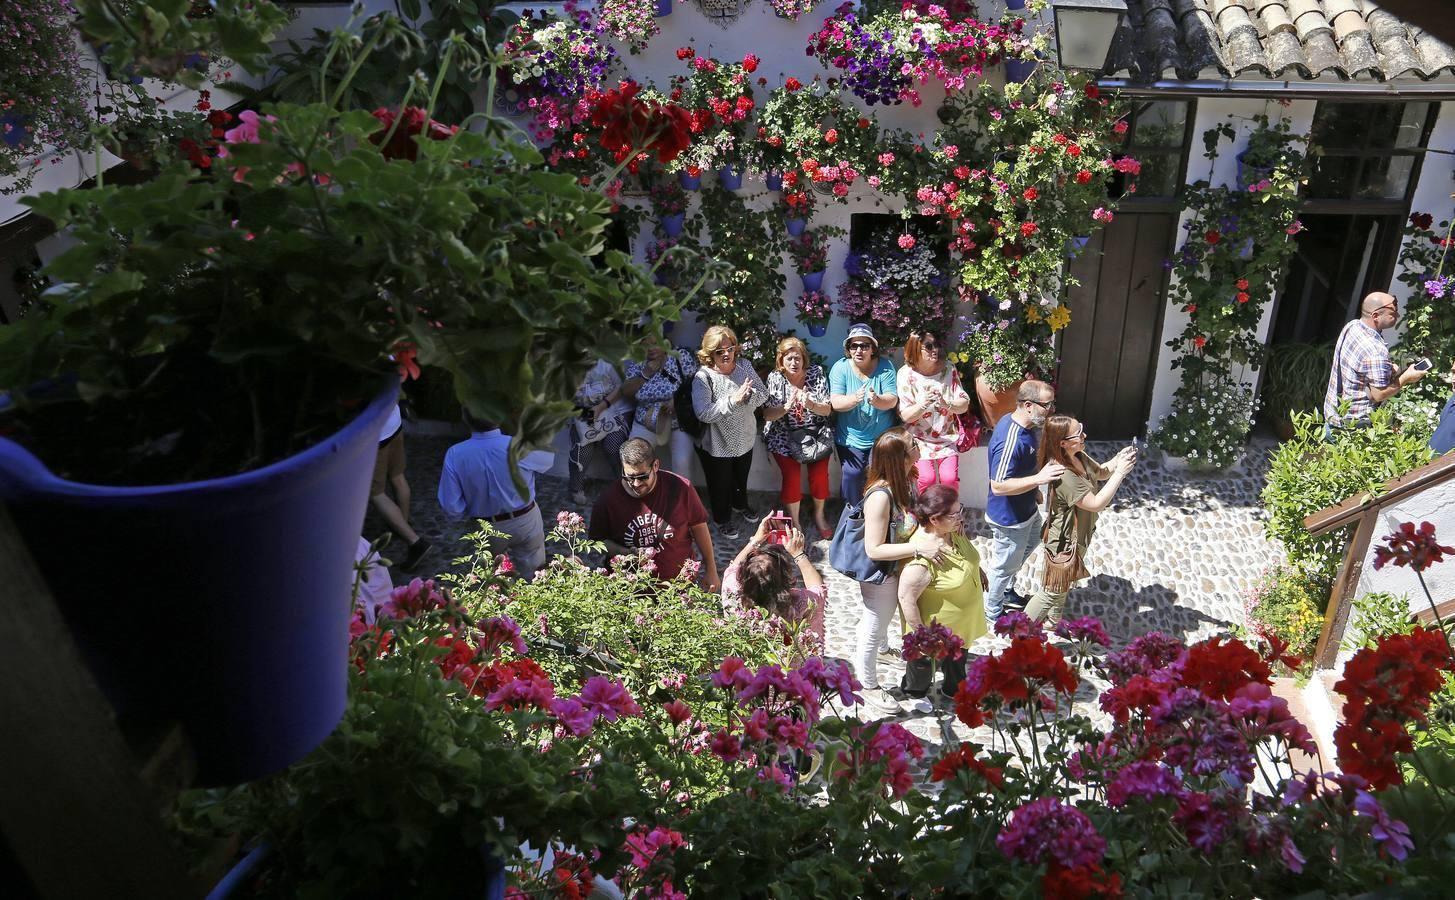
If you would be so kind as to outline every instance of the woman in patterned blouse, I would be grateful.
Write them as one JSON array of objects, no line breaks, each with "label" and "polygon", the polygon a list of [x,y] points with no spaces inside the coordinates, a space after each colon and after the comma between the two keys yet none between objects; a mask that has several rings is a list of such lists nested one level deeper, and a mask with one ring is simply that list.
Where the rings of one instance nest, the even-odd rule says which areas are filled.
[{"label": "woman in patterned blouse", "polygon": [[626,361],[625,366],[627,377],[622,389],[625,396],[636,401],[635,418],[630,437],[639,437],[654,445],[669,443],[671,460],[671,471],[691,479],[692,439],[676,425],[673,402],[675,393],[683,382],[691,379],[699,367],[695,356],[688,350],[653,345],[648,348],[645,362]]},{"label": "woman in patterned blouse", "polygon": [[928,331],[911,332],[904,348],[905,365],[897,372],[899,414],[919,451],[916,488],[920,493],[936,482],[959,490],[959,456],[956,447],[961,428],[957,416],[970,408],[970,397],[961,384],[956,367],[947,365],[944,343],[938,335]]},{"label": "woman in patterned blouse", "polygon": [[815,525],[821,539],[830,539],[833,532],[825,517],[824,505],[829,493],[829,457],[832,452],[833,436],[827,381],[821,367],[808,364],[808,352],[803,340],[789,336],[778,343],[775,370],[769,374],[766,385],[769,405],[785,409],[784,414],[767,422],[764,431],[766,446],[781,470],[780,500],[795,523],[799,522],[802,495],[801,468],[807,465],[809,490],[813,500]]}]

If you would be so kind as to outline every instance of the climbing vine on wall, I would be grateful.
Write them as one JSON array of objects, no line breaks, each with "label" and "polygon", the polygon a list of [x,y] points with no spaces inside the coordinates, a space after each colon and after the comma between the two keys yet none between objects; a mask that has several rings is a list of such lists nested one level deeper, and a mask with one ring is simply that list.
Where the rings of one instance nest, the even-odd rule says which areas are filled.
[{"label": "climbing vine on wall", "polygon": [[[1253,404],[1250,391],[1234,376],[1234,367],[1259,367],[1264,349],[1256,333],[1265,306],[1274,295],[1296,246],[1289,238],[1303,229],[1297,215],[1299,185],[1305,180],[1305,139],[1292,134],[1288,121],[1259,115],[1245,149],[1237,155],[1238,173],[1236,184],[1213,186],[1206,178],[1192,184],[1186,193],[1185,206],[1193,213],[1183,227],[1187,232],[1171,264],[1174,277],[1168,300],[1188,316],[1184,330],[1167,345],[1179,354],[1171,364],[1182,373],[1171,414],[1152,437],[1155,443],[1169,453],[1212,466],[1225,466],[1236,460],[1250,427]],[[1237,138],[1232,124],[1224,123],[1203,133],[1204,155],[1210,162],[1218,157],[1220,143]]]}]

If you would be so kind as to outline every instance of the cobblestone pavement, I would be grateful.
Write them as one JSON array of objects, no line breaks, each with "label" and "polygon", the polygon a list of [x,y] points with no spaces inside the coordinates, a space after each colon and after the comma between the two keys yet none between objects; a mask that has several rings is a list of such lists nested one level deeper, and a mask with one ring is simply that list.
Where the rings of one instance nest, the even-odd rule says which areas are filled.
[{"label": "cobblestone pavement", "polygon": [[[1098,616],[1118,646],[1147,631],[1160,631],[1190,642],[1233,629],[1245,622],[1242,596],[1265,566],[1277,560],[1278,550],[1263,536],[1262,523],[1267,518],[1259,500],[1273,443],[1255,440],[1242,463],[1215,479],[1170,473],[1155,461],[1144,459],[1124,483],[1111,508],[1101,515],[1086,565],[1094,575],[1069,595],[1066,616]],[[416,530],[435,544],[418,571],[424,573],[443,572],[463,549],[460,540],[468,524],[447,520],[434,500],[443,453],[455,438],[411,434],[407,439],[408,477],[414,493],[413,520]],[[861,605],[857,585],[823,563],[828,543],[822,540],[812,552],[831,588],[826,615],[826,655],[847,660],[852,655]],[[908,702],[902,723],[927,743],[927,760],[936,755],[943,740],[934,715],[912,711]],[[571,508],[563,478],[539,478],[538,497],[548,525],[558,510]],[[1101,685],[1086,681],[1074,701],[1079,710],[1106,724],[1095,702]],[[972,511],[966,518],[983,560],[988,552],[989,530],[980,514]],[[752,530],[746,528],[738,541],[713,540],[720,569],[734,557]],[[897,685],[904,666],[899,660],[881,655],[879,678],[884,687]],[[1039,557],[1034,557],[1022,571],[1017,589],[1026,597],[1033,593]],[[973,645],[970,652],[986,654],[1005,641],[990,635]],[[1095,442],[1087,449],[1095,459],[1108,459],[1118,447]],[[957,736],[989,743],[989,726],[973,735],[955,722]],[[382,523],[371,513],[363,533],[371,538],[383,533]],[[764,512],[776,502],[775,494],[755,494],[755,505]],[[587,495],[594,497],[603,484],[587,484]],[[412,576],[394,571],[396,585]],[[897,619],[889,641],[898,644]],[[830,516],[838,513],[837,501],[831,500]]]}]

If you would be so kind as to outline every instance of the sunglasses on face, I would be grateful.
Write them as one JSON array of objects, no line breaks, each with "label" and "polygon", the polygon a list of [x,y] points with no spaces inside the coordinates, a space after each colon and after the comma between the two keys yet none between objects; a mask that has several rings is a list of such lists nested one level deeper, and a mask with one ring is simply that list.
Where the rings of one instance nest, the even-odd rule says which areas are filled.
[{"label": "sunglasses on face", "polygon": [[851,351],[872,350],[873,346],[871,343],[863,342],[856,342],[850,344],[848,348]]},{"label": "sunglasses on face", "polygon": [[636,484],[646,483],[652,476],[653,472],[649,471],[644,473],[623,473],[622,480],[627,483]]},{"label": "sunglasses on face", "polygon": [[1086,434],[1084,427],[1082,430],[1073,435],[1069,435],[1062,440],[1071,441],[1085,438]]},{"label": "sunglasses on face", "polygon": [[941,348],[937,345],[929,344],[922,344],[921,348],[924,353],[937,355],[941,352]]},{"label": "sunglasses on face", "polygon": [[1055,400],[1044,402],[1036,400],[1028,400],[1027,402],[1037,405],[1049,412],[1054,411],[1056,407]]}]

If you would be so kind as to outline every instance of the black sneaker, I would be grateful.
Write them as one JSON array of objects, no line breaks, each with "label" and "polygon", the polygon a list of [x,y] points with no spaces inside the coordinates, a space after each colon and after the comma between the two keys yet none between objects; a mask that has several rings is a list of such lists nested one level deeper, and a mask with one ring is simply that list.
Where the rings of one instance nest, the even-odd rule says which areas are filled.
[{"label": "black sneaker", "polygon": [[421,538],[409,546],[404,558],[398,565],[401,570],[407,572],[413,572],[423,558],[431,548],[431,542]]},{"label": "black sneaker", "polygon": [[761,517],[759,513],[754,509],[750,507],[733,510],[745,521],[755,525],[760,521]]},{"label": "black sneaker", "polygon": [[1018,611],[1024,611],[1028,605],[1029,599],[1021,595],[1016,591],[1012,589],[1006,592],[1003,602],[1003,612]]},{"label": "black sneaker", "polygon": [[727,521],[729,522],[718,524],[718,535],[729,540],[737,540],[741,537],[741,533],[736,523],[731,520]]}]

